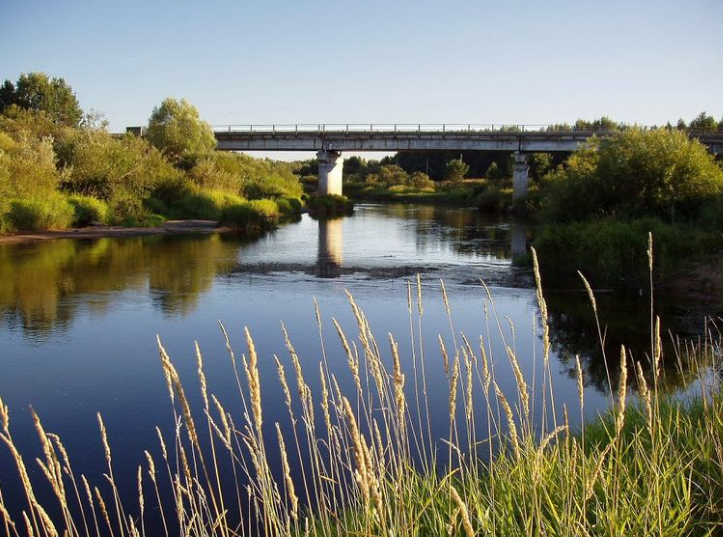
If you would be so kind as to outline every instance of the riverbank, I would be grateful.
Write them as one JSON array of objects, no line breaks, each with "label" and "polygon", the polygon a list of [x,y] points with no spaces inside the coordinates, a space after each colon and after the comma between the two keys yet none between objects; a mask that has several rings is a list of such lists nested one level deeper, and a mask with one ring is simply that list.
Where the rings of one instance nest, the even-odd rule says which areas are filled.
[{"label": "riverbank", "polygon": [[54,230],[34,231],[5,234],[0,234],[0,244],[12,244],[34,242],[61,239],[92,239],[110,237],[133,237],[155,235],[172,235],[194,233],[202,234],[225,233],[232,231],[231,227],[223,226],[219,227],[217,221],[203,220],[169,220],[157,227],[94,226]]}]

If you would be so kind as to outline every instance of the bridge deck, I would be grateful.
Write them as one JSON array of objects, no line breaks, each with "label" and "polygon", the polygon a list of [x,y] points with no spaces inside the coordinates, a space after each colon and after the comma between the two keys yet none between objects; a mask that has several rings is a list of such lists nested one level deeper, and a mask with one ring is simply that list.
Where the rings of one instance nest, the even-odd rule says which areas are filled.
[{"label": "bridge deck", "polygon": [[[544,126],[521,126],[505,127],[465,125],[259,125],[214,127],[218,150],[233,151],[309,151],[330,150],[342,152],[347,151],[379,151],[392,152],[408,150],[429,151],[449,150],[464,151],[568,152],[576,149],[593,135],[605,136],[614,131],[575,130],[556,131]],[[723,133],[690,133],[716,153],[723,153]]]}]

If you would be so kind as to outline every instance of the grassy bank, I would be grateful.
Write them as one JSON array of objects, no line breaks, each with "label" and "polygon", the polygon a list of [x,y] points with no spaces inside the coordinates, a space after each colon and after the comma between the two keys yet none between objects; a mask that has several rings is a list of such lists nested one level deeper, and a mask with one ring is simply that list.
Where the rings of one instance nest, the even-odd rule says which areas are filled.
[{"label": "grassy bank", "polygon": [[[160,357],[178,425],[174,438],[160,438],[160,447],[150,448],[138,473],[138,497],[122,502],[112,473],[131,470],[113,467],[112,451],[100,416],[100,430],[108,466],[108,480],[91,488],[76,468],[74,473],[59,437],[46,433],[37,417],[36,426],[44,449],[43,474],[32,475],[13,442],[8,409],[0,404],[4,441],[19,472],[26,499],[25,516],[0,509],[7,535],[87,535],[146,535],[146,525],[165,528],[165,535],[463,535],[602,535],[713,535],[723,530],[723,449],[723,400],[718,388],[719,343],[709,339],[697,346],[681,346],[676,356],[661,356],[660,333],[652,329],[651,360],[642,362],[618,348],[620,370],[610,372],[610,414],[572,430],[567,415],[585,415],[584,367],[577,363],[578,408],[557,409],[550,362],[546,306],[541,292],[537,293],[543,328],[542,349],[536,378],[524,378],[521,365],[533,358],[509,345],[505,356],[492,356],[484,335],[480,341],[455,335],[453,315],[448,310],[452,337],[440,337],[439,353],[423,352],[418,346],[401,350],[391,335],[387,347],[373,335],[366,316],[349,297],[359,333],[347,334],[336,324],[348,367],[348,379],[332,375],[325,356],[314,370],[304,370],[291,342],[284,332],[289,359],[275,359],[289,422],[271,424],[264,408],[268,386],[262,385],[253,337],[246,331],[246,351],[242,358],[228,349],[236,372],[243,409],[232,410],[214,397],[206,382],[202,354],[196,350],[201,398],[189,379],[184,383],[160,342]],[[678,361],[699,393],[685,402],[665,395],[662,360]],[[412,341],[420,341],[424,305],[421,284],[409,287],[408,311]],[[433,439],[429,419],[429,405],[448,405],[448,435]],[[426,382],[444,382],[450,388],[444,402],[427,400]],[[43,480],[53,490],[55,511],[35,495]],[[503,366],[515,376],[514,388],[503,391],[498,373]],[[487,329],[504,331],[490,301]],[[230,466],[236,479],[231,487],[221,485],[220,472]]]},{"label": "grassy bank", "polygon": [[412,187],[398,186],[387,187],[381,186],[345,187],[346,194],[354,200],[363,201],[432,204],[470,207],[474,205],[480,191],[480,181],[473,180],[456,185],[438,185],[433,187],[422,189]]}]

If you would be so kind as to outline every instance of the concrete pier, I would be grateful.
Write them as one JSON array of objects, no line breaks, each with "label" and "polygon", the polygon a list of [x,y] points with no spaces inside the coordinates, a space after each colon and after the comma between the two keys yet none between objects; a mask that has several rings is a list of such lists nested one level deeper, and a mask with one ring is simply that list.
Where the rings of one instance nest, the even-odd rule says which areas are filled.
[{"label": "concrete pier", "polygon": [[513,181],[513,202],[526,199],[527,195],[529,166],[528,165],[527,154],[519,151],[514,152]]},{"label": "concrete pier", "polygon": [[322,195],[342,195],[342,180],[343,158],[340,152],[325,150],[317,152],[318,166],[319,170],[318,175],[318,192]]}]

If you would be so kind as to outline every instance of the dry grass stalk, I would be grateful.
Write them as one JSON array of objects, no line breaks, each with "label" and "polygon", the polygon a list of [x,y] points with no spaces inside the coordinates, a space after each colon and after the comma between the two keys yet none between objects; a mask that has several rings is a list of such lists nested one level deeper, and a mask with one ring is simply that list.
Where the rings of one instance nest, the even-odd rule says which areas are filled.
[{"label": "dry grass stalk", "polygon": [[258,367],[258,358],[255,346],[249,330],[245,327],[244,331],[249,352],[249,358],[248,363],[244,359],[244,364],[248,381],[252,413],[254,420],[255,426],[259,434],[261,434],[263,419],[261,400],[261,386]]},{"label": "dry grass stalk", "polygon": [[618,407],[616,417],[616,435],[619,436],[623,428],[625,420],[627,385],[627,376],[626,353],[625,347],[621,345],[620,364],[620,373],[618,399]]},{"label": "dry grass stalk", "polygon": [[450,485],[450,493],[454,501],[458,507],[458,510],[462,519],[463,526],[466,536],[467,537],[475,537],[476,534],[472,525],[468,510],[466,505],[455,488]]},{"label": "dry grass stalk", "polygon": [[277,437],[279,442],[282,464],[282,469],[286,485],[286,489],[289,500],[291,503],[291,516],[294,520],[298,520],[298,507],[299,501],[295,491],[294,483],[292,478],[285,444],[281,430],[278,422],[276,422]]}]

